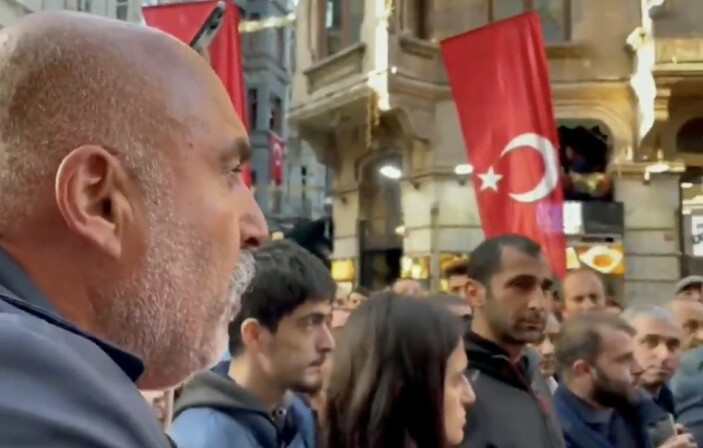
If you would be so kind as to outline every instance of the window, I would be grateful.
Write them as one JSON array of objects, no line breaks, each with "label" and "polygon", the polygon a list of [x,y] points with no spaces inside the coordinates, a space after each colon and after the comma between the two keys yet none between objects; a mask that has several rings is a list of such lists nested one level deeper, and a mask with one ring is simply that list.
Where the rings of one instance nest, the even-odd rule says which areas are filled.
[{"label": "window", "polygon": [[257,89],[249,89],[247,92],[248,118],[250,129],[253,130],[257,129],[258,125],[258,93]]},{"label": "window", "polygon": [[544,38],[546,43],[555,43],[567,41],[571,39],[571,0],[491,0],[489,4],[489,19],[491,22],[500,20],[529,11],[534,11],[539,14],[542,24]]},{"label": "window", "polygon": [[[290,72],[295,72],[296,68],[296,36],[294,28],[291,29],[290,40],[289,65]],[[292,89],[289,90],[292,91]]]},{"label": "window", "polygon": [[431,0],[414,0],[411,5],[411,8],[408,12],[410,16],[409,19],[409,24],[410,30],[415,37],[427,40],[431,38],[430,22],[431,12]]},{"label": "window", "polygon": [[128,20],[129,16],[129,0],[116,0],[116,9],[115,13],[117,19],[122,20]]},{"label": "window", "polygon": [[286,66],[286,27],[279,26],[275,28],[276,38],[276,59],[281,66],[284,67]]},{"label": "window", "polygon": [[85,12],[92,12],[92,0],[77,0],[76,6],[76,10],[78,11]]},{"label": "window", "polygon": [[698,117],[690,120],[681,127],[677,133],[676,140],[677,149],[679,152],[693,154],[703,154],[703,118]]},{"label": "window", "polygon": [[271,99],[271,106],[269,122],[269,129],[271,130],[279,136],[283,136],[283,107],[282,100],[272,94]]},{"label": "window", "polygon": [[319,40],[320,56],[324,57],[332,55],[351,45],[360,41],[361,37],[361,29],[364,13],[364,2],[357,0],[318,0],[318,8],[320,28]]},{"label": "window", "polygon": [[[248,49],[251,51],[256,51],[259,49],[259,45],[260,31],[256,31],[254,32],[250,32],[246,33],[247,35],[247,39]],[[251,13],[249,17],[249,21],[258,21],[261,19],[261,15],[258,13]]]}]

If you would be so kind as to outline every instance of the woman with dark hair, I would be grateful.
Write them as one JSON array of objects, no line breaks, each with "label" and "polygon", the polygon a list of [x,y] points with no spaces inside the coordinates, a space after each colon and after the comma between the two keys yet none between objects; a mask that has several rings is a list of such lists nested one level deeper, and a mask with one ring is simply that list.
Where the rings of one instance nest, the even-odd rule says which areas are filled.
[{"label": "woman with dark hair", "polygon": [[474,393],[464,374],[468,362],[462,341],[463,329],[460,321],[443,307],[425,300],[384,291],[361,304],[350,317],[337,344],[325,415],[324,448],[446,448],[462,443],[466,416],[465,408],[475,401]]}]

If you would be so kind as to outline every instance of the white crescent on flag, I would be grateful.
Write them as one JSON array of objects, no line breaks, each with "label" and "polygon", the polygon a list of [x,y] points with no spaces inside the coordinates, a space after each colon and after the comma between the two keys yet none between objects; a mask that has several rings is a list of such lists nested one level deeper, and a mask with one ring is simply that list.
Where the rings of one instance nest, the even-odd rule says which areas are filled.
[{"label": "white crescent on flag", "polygon": [[559,178],[559,166],[556,149],[549,139],[535,133],[524,133],[512,139],[505,148],[501,152],[501,157],[514,150],[523,147],[528,147],[533,149],[539,153],[544,165],[545,172],[542,178],[532,190],[520,193],[508,193],[513,200],[524,203],[530,203],[539,201],[545,198],[555,189],[558,184]]}]

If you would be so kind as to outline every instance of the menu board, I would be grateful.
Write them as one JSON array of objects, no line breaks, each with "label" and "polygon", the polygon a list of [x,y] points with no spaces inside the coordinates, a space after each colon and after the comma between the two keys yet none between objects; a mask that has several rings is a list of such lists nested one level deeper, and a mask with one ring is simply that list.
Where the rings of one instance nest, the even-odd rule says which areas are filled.
[{"label": "menu board", "polygon": [[581,245],[573,245],[566,248],[567,269],[571,270],[586,267],[590,268],[602,274],[621,276],[625,274],[624,251],[621,244],[583,244]]}]

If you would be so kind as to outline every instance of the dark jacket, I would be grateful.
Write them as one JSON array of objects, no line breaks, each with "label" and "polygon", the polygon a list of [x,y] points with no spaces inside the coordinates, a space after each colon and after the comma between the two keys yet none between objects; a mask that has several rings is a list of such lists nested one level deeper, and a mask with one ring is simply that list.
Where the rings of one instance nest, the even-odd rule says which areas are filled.
[{"label": "dark jacket", "polygon": [[4,251],[0,250],[0,353],[0,447],[67,448],[85,447],[98,448],[167,448],[169,444],[158,423],[154,412],[141,395],[134,382],[143,371],[142,363],[132,355],[81,331],[63,319],[49,301]]},{"label": "dark jacket", "polygon": [[311,409],[298,397],[291,393],[287,395],[276,419],[262,407],[260,400],[226,376],[213,371],[198,374],[184,389],[174,409],[174,419],[171,429],[171,436],[179,448],[315,448],[316,423]]},{"label": "dark jacket", "polygon": [[565,446],[559,423],[553,411],[552,396],[539,371],[539,356],[533,349],[525,348],[525,354],[517,366],[513,365],[505,353],[497,345],[487,341],[474,333],[470,333],[466,341],[469,366],[467,373],[476,395],[476,403],[468,412],[467,425],[465,429],[465,439],[461,448],[561,448]]},{"label": "dark jacket", "polygon": [[[618,448],[595,428],[596,423],[583,416],[581,405],[577,404],[573,394],[562,384],[557,390],[554,397],[556,409],[560,419],[568,448]],[[670,415],[660,408],[647,393],[641,390],[635,403],[629,408],[619,410],[625,421],[629,423],[632,429],[631,433],[637,442],[637,447],[648,448],[656,448],[672,435],[667,429],[672,429]],[[665,431],[665,435],[660,434],[661,429]]]}]

